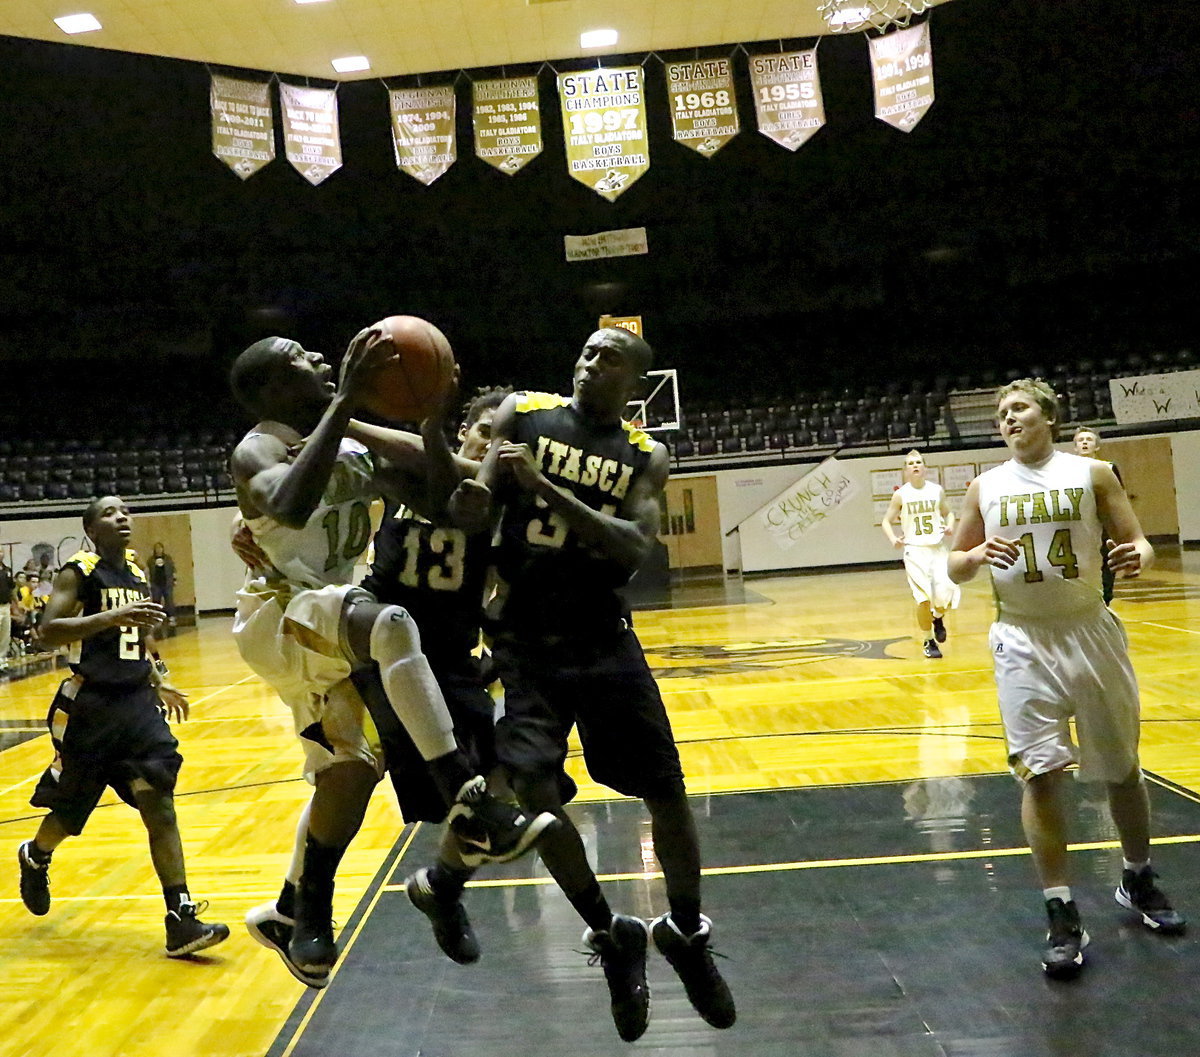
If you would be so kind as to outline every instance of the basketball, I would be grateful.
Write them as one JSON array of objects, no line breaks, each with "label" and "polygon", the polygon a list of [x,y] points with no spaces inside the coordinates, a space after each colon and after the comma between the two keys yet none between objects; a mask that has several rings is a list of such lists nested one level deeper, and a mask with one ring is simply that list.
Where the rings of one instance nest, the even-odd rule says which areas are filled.
[{"label": "basketball", "polygon": [[414,316],[398,315],[388,317],[373,325],[393,346],[397,355],[385,363],[376,373],[374,388],[366,404],[369,410],[385,419],[402,422],[420,422],[436,408],[451,381],[454,367],[454,355],[448,340],[437,327],[425,320]]}]

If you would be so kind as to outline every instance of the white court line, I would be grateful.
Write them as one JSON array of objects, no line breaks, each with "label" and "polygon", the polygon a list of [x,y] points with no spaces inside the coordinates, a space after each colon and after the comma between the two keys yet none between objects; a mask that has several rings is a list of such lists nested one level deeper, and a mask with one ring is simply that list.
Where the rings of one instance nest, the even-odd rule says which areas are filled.
[{"label": "white court line", "polygon": [[1149,621],[1141,621],[1140,623],[1147,625],[1188,634],[1200,635],[1200,630],[1186,629],[1177,627],[1172,625],[1168,625]]}]

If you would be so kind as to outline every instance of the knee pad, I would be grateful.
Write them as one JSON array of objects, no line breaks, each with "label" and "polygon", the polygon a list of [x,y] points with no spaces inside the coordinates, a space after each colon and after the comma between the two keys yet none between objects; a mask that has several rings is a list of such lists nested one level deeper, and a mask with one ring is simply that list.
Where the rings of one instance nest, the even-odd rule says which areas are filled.
[{"label": "knee pad", "polygon": [[410,659],[421,654],[421,639],[416,623],[404,608],[396,605],[387,605],[380,611],[371,629],[369,647],[370,657],[382,666]]}]

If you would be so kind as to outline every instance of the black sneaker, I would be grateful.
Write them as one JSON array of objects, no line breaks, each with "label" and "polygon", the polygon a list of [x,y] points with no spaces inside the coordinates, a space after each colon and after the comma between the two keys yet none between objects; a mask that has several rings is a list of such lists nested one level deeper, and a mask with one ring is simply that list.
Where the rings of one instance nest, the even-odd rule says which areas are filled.
[{"label": "black sneaker", "polygon": [[288,960],[306,975],[316,977],[328,974],[336,962],[338,954],[333,934],[332,910],[333,882],[310,881],[302,877],[296,888],[296,913],[291,937],[288,943]]},{"label": "black sneaker", "polygon": [[932,624],[934,636],[937,643],[944,643],[947,638],[947,632],[945,627],[943,618],[939,617],[933,617]]},{"label": "black sneaker", "polygon": [[935,639],[931,638],[924,642],[923,647],[923,653],[926,658],[940,659],[943,655],[940,650]]},{"label": "black sneaker", "polygon": [[714,964],[713,957],[716,952],[710,948],[711,920],[701,914],[701,929],[689,937],[681,933],[668,912],[651,923],[651,933],[656,947],[680,977],[690,1002],[703,1019],[713,1027],[721,1029],[732,1027],[736,1020],[736,1009],[730,990]]},{"label": "black sneaker", "polygon": [[514,860],[531,849],[544,832],[559,825],[558,818],[546,811],[530,817],[519,808],[498,799],[487,792],[485,779],[478,776],[463,785],[447,817],[447,823],[457,839],[459,854],[465,866],[474,868],[486,863],[501,863]]},{"label": "black sneaker", "polygon": [[646,978],[646,956],[648,944],[648,927],[642,919],[614,914],[609,930],[599,931],[588,928],[583,935],[583,942],[590,950],[589,966],[600,962],[604,970],[611,998],[611,1013],[619,1035],[624,1041],[633,1042],[642,1036],[648,1025],[650,1009],[650,991]]},{"label": "black sneaker", "polygon": [[1047,939],[1048,946],[1042,956],[1042,964],[1045,974],[1058,980],[1077,976],[1084,964],[1084,950],[1091,940],[1083,928],[1075,901],[1066,902],[1056,897],[1047,901],[1046,907],[1049,924]]},{"label": "black sneaker", "polygon": [[464,907],[459,898],[449,903],[439,899],[430,881],[428,868],[421,868],[406,880],[405,889],[411,903],[427,917],[432,925],[434,936],[441,950],[452,960],[460,964],[472,964],[480,958],[480,948]]},{"label": "black sneaker", "polygon": [[216,923],[210,924],[200,921],[197,915],[207,907],[207,901],[199,904],[189,901],[182,901],[177,911],[168,911],[165,918],[167,956],[175,958],[187,956],[216,945],[227,939],[231,933],[225,924]]},{"label": "black sneaker", "polygon": [[26,841],[18,847],[18,859],[20,871],[20,892],[23,903],[29,912],[38,916],[46,916],[50,907],[50,897],[48,877],[49,861],[39,864],[31,856],[32,841]]},{"label": "black sneaker", "polygon": [[1115,898],[1120,905],[1141,915],[1142,922],[1149,928],[1167,935],[1180,934],[1186,930],[1186,920],[1172,908],[1167,897],[1155,883],[1156,873],[1148,867],[1137,873],[1127,869],[1123,871],[1121,885],[1115,890]]},{"label": "black sneaker", "polygon": [[281,959],[288,970],[297,980],[314,989],[321,989],[327,986],[329,979],[329,972],[315,973],[307,972],[291,960],[287,949],[293,933],[294,920],[280,913],[274,900],[253,909],[246,914],[245,925],[252,938],[264,947],[274,951]]}]

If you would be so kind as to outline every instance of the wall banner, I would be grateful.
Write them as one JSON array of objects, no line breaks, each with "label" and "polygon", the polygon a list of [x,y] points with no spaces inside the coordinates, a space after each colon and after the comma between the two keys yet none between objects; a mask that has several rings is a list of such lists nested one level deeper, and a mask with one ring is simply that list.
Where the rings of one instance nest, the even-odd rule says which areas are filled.
[{"label": "wall banner", "polygon": [[640,66],[559,73],[558,88],[562,112],[569,175],[612,202],[648,170],[650,162],[644,98],[644,72]]},{"label": "wall banner", "polygon": [[336,91],[290,85],[280,81],[279,88],[286,157],[295,169],[312,185],[320,184],[342,165]]},{"label": "wall banner", "polygon": [[210,101],[212,120],[212,148],[214,155],[226,164],[244,181],[275,158],[275,146],[272,110],[268,83],[235,79],[213,74],[211,78]]},{"label": "wall banner", "polygon": [[648,254],[647,232],[644,227],[608,231],[586,236],[564,235],[564,245],[566,260],[570,262],[603,258]]},{"label": "wall banner", "polygon": [[748,60],[759,131],[787,149],[795,151],[823,126],[826,121],[817,64],[816,48],[806,51],[754,56]]},{"label": "wall banner", "polygon": [[1185,419],[1200,418],[1200,370],[1194,370],[1117,378],[1109,381],[1111,401],[1115,419],[1121,425],[1144,422],[1167,422]]},{"label": "wall banner", "polygon": [[757,516],[763,528],[780,549],[787,550],[794,546],[803,535],[833,515],[839,507],[859,492],[856,484],[831,456],[758,511]]},{"label": "wall banner", "polygon": [[905,132],[911,131],[934,103],[933,69],[929,27],[927,23],[869,39],[876,118]]},{"label": "wall banner", "polygon": [[475,81],[472,90],[472,115],[476,156],[508,175],[514,174],[542,152],[543,144],[537,82],[533,77]]},{"label": "wall banner", "polygon": [[388,91],[396,166],[427,186],[446,172],[456,160],[456,99],[453,86],[444,85]]},{"label": "wall banner", "polygon": [[711,157],[739,132],[740,128],[732,73],[728,58],[666,63],[667,90],[675,140],[707,157]]}]

